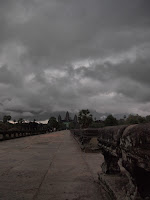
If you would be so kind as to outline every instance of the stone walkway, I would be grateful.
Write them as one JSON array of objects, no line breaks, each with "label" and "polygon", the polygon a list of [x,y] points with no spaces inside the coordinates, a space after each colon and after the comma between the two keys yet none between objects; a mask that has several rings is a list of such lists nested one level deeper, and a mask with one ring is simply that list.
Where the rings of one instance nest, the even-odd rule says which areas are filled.
[{"label": "stone walkway", "polygon": [[100,165],[103,159],[101,154],[86,154],[81,151],[77,143],[69,131],[62,131],[49,134],[35,136],[22,138],[0,142],[0,200],[104,200],[108,199],[106,192],[101,187],[97,182],[97,173],[100,169]]}]

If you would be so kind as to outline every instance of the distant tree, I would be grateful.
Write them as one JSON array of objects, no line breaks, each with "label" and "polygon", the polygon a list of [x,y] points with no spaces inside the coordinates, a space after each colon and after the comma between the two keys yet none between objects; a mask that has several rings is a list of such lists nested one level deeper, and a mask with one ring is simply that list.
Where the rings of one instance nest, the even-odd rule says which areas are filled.
[{"label": "distant tree", "polygon": [[59,125],[55,117],[50,117],[49,121],[48,122],[48,127],[52,129],[53,131],[55,128],[58,129]]},{"label": "distant tree", "polygon": [[66,130],[67,126],[66,128],[66,124],[62,123],[58,123],[58,129],[61,130]]},{"label": "distant tree", "polygon": [[146,123],[146,118],[138,115],[138,123]]},{"label": "distant tree", "polygon": [[105,126],[104,122],[102,122],[98,123],[93,121],[89,127],[90,128],[101,128]]},{"label": "distant tree", "polygon": [[113,126],[118,125],[118,122],[116,118],[114,117],[112,116],[114,115],[108,115],[104,122],[105,124],[105,126]]},{"label": "distant tree", "polygon": [[78,115],[78,120],[81,128],[88,128],[91,124],[93,121],[92,115],[88,109],[86,110],[81,110]]},{"label": "distant tree", "polygon": [[7,123],[10,119],[11,121],[11,116],[9,115],[5,116],[3,118],[3,123]]},{"label": "distant tree", "polygon": [[150,115],[147,115],[146,118],[146,122],[150,122]]},{"label": "distant tree", "polygon": [[37,130],[38,128],[39,123],[38,125],[38,123],[34,121],[30,121],[28,124],[29,129],[32,130]]},{"label": "distant tree", "polygon": [[25,122],[25,120],[23,118],[19,118],[18,121],[19,124],[21,124]]},{"label": "distant tree", "polygon": [[123,119],[119,119],[118,121],[118,125],[124,125],[126,123],[125,118]]},{"label": "distant tree", "polygon": [[138,120],[136,115],[134,115],[130,114],[126,120],[126,124],[138,124]]},{"label": "distant tree", "polygon": [[126,124],[136,124],[145,123],[146,122],[146,118],[138,115],[139,114],[135,115],[130,114],[126,120]]},{"label": "distant tree", "polygon": [[3,123],[1,120],[0,123],[0,130],[5,130],[3,131],[11,129],[13,126],[13,124],[6,122],[7,123]]}]

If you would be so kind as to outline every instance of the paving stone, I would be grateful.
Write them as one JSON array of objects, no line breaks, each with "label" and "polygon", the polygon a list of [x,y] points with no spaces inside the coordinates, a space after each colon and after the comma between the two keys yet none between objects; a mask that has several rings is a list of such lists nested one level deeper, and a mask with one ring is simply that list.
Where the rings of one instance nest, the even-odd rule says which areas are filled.
[{"label": "paving stone", "polygon": [[107,193],[103,189],[96,181],[97,173],[100,169],[100,165],[102,162],[102,156],[91,154],[86,154],[81,151],[77,143],[72,136],[69,131],[62,131],[53,133],[11,140],[2,142],[0,148],[1,155],[0,156],[1,167],[0,172],[0,200],[102,200],[108,199]]}]

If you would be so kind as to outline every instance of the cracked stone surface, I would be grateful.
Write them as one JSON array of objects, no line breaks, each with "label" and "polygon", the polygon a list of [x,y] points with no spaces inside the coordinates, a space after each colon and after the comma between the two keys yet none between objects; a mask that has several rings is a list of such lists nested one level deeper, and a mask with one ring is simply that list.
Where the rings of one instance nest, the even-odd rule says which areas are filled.
[{"label": "cracked stone surface", "polygon": [[102,187],[98,183],[97,172],[101,170],[100,166],[103,161],[103,156],[100,154],[86,154],[81,151],[77,143],[72,136],[69,131],[61,131],[59,132],[22,138],[0,142],[0,200],[106,200],[110,198]]}]

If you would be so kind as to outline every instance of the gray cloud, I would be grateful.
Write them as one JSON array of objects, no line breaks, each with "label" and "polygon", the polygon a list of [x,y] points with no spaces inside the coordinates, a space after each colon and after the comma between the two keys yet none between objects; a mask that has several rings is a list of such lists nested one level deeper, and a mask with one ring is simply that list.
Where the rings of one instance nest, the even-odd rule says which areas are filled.
[{"label": "gray cloud", "polygon": [[149,78],[150,66],[150,15],[149,11],[150,5],[149,0],[132,0],[134,1],[112,0],[108,1],[104,0],[82,0],[79,2],[72,0],[35,0],[27,1],[23,0],[19,1],[1,0],[0,3],[0,74],[0,113],[9,113],[16,117],[22,116],[27,118],[37,116],[41,119],[49,117],[49,112],[66,110],[75,111],[87,107],[102,112],[111,112],[115,113],[126,112],[130,112],[139,113],[145,115],[150,111],[147,109],[150,102],[149,88],[150,84]]}]

